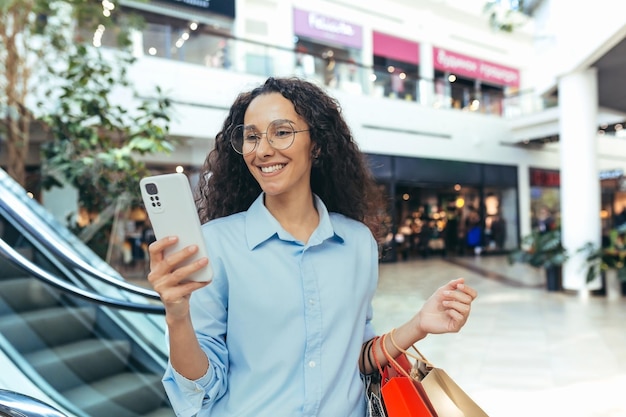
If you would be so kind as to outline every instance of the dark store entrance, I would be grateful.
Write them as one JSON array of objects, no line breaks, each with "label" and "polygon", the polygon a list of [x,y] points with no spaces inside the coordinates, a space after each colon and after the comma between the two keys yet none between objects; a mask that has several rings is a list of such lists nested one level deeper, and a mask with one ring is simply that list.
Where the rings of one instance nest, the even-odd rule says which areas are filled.
[{"label": "dark store entrance", "polygon": [[390,201],[389,214],[392,232],[388,235],[384,261],[403,260],[416,257],[477,255],[491,253],[502,253],[517,247],[519,235],[517,185],[517,167],[512,167],[418,158],[410,158],[374,155],[369,155],[371,166],[379,183],[385,188]]}]

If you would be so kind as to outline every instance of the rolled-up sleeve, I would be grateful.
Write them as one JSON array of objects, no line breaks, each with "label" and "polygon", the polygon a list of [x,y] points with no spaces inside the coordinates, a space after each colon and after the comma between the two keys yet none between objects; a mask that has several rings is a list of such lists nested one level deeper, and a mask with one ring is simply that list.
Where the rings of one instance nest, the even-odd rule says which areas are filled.
[{"label": "rolled-up sleeve", "polygon": [[173,409],[178,417],[194,416],[202,409],[210,409],[213,403],[224,394],[228,382],[224,379],[227,372],[227,367],[223,362],[227,356],[225,347],[216,349],[221,352],[217,354],[210,349],[207,354],[210,364],[206,373],[200,378],[196,380],[191,380],[183,376],[176,371],[169,362],[162,380],[163,385]]},{"label": "rolled-up sleeve", "polygon": [[199,379],[194,381],[188,379],[181,375],[169,364],[163,377],[162,382],[169,399],[177,416],[182,417],[190,417],[196,415],[200,410],[205,402],[211,395],[210,390],[207,394],[205,387],[215,386],[218,385],[211,382],[215,380],[215,373],[210,365],[206,374]]}]

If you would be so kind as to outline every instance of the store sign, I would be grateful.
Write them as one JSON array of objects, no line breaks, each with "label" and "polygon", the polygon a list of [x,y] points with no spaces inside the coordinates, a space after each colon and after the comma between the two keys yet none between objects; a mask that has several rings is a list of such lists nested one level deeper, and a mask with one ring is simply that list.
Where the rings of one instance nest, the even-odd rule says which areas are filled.
[{"label": "store sign", "polygon": [[208,12],[214,13],[227,16],[235,19],[235,0],[160,0],[168,3],[172,3],[184,6],[188,6],[202,9]]},{"label": "store sign", "polygon": [[546,170],[540,169],[530,169],[530,185],[534,187],[560,187],[560,175],[559,171]]},{"label": "store sign", "polygon": [[434,60],[434,65],[435,69],[451,73],[472,79],[476,79],[495,84],[514,87],[519,87],[520,81],[520,75],[518,70],[452,52],[439,48],[433,48]]},{"label": "store sign", "polygon": [[294,34],[312,39],[331,42],[337,44],[354,48],[362,48],[362,27],[340,20],[313,12],[294,9]]},{"label": "store sign", "polygon": [[374,55],[385,57],[408,63],[417,65],[419,62],[419,45],[418,43],[382,33],[374,31],[373,34],[373,47]]},{"label": "store sign", "polygon": [[610,170],[604,170],[600,171],[600,180],[604,180],[617,179],[623,176],[623,170],[621,169],[612,169]]}]

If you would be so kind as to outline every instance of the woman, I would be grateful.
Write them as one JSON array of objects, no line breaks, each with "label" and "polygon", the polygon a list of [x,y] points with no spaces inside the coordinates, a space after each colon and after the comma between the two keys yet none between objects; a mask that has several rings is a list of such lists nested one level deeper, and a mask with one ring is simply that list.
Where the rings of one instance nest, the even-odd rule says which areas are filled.
[{"label": "woman", "polygon": [[[197,202],[214,277],[212,283],[182,282],[187,275],[208,265],[207,258],[185,267],[175,267],[197,249],[192,247],[164,257],[163,250],[174,243],[177,237],[162,238],[150,246],[151,270],[148,278],[165,305],[170,349],[170,363],[162,381],[178,416],[320,416],[365,417],[365,394],[360,375],[372,369],[359,369],[361,346],[374,337],[371,301],[378,283],[378,238],[382,238],[381,220],[385,213],[385,204],[336,102],[316,85],[303,80],[269,78],[262,86],[238,95],[205,162],[206,175],[201,178]],[[457,332],[465,324],[476,292],[458,278],[439,288],[414,317],[396,329],[394,336],[399,347],[407,347],[431,333]],[[368,354],[376,355],[381,364],[387,363],[382,352],[375,349]],[[387,348],[393,356],[401,353],[389,342]]]}]

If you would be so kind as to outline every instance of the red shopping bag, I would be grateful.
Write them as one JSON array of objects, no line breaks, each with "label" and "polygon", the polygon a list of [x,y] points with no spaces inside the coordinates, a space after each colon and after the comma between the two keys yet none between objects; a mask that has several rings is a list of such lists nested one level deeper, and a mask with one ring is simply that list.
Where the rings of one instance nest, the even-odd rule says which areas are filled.
[{"label": "red shopping bag", "polygon": [[[390,379],[382,388],[382,396],[388,417],[438,417],[421,386],[421,383],[404,376],[398,376]],[[418,389],[419,385],[422,390]]]},{"label": "red shopping bag", "polygon": [[[388,379],[383,378],[381,392],[383,402],[387,412],[387,417],[438,417],[438,416],[420,382],[410,377],[409,372],[411,365],[407,357],[402,355],[395,359],[390,356],[385,347],[384,343],[385,335],[380,338],[380,347],[389,363],[387,374]],[[403,362],[403,366],[398,362]]]}]

